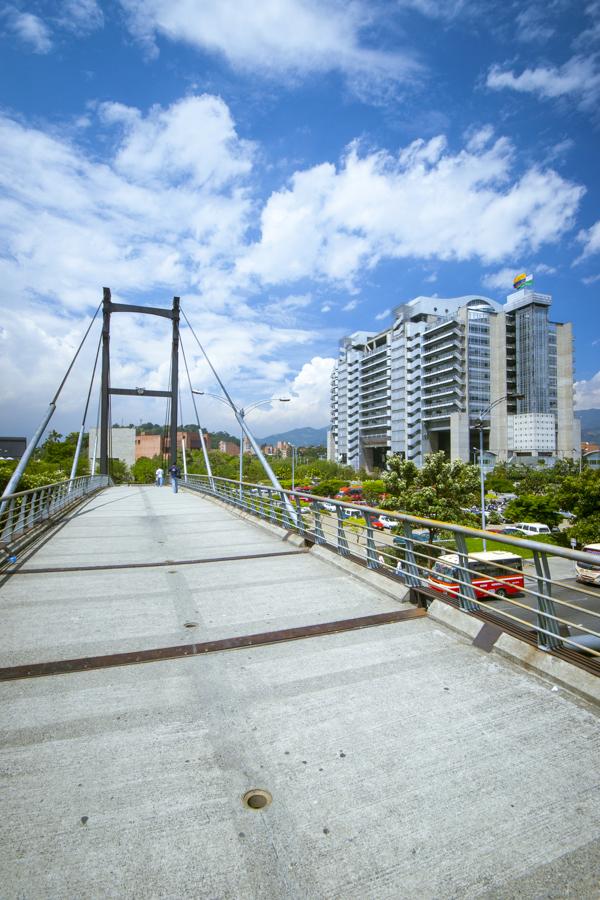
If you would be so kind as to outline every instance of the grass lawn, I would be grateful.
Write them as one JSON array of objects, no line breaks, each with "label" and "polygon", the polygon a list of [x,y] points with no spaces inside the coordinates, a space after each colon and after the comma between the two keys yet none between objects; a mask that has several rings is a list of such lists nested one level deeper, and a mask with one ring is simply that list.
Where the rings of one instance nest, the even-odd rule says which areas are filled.
[{"label": "grass lawn", "polygon": [[[532,558],[533,554],[531,550],[516,545],[511,546],[492,540],[487,540],[487,551],[498,550],[505,552],[513,552],[523,558]],[[469,553],[483,551],[483,540],[479,538],[466,538],[466,542]]]}]

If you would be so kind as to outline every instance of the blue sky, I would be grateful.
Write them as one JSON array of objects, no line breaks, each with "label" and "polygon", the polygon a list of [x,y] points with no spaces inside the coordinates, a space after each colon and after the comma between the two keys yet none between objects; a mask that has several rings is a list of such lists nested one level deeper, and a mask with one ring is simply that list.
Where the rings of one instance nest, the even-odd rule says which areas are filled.
[{"label": "blue sky", "polygon": [[[322,426],[328,419],[329,375],[339,339],[355,330],[378,330],[389,324],[391,308],[420,294],[448,297],[477,293],[503,300],[517,271],[533,272],[537,290],[553,294],[553,319],[574,322],[578,407],[600,407],[600,193],[598,188],[600,119],[600,2],[502,2],[483,0],[355,0],[109,0],[17,0],[0,6],[1,59],[0,222],[0,432],[31,434],[61,377],[106,284],[116,300],[168,306],[175,293],[239,404],[287,394],[293,402],[252,413],[257,434],[304,425]],[[167,387],[169,340],[163,320],[115,316],[111,382],[118,387]],[[61,431],[78,428],[95,346],[89,342],[53,421]],[[114,400],[114,421],[165,420],[158,400]],[[218,390],[185,328],[183,338],[196,388]],[[201,400],[201,419],[208,428],[232,428],[231,415],[216,402]],[[193,421],[191,403],[183,396],[183,419]]]}]

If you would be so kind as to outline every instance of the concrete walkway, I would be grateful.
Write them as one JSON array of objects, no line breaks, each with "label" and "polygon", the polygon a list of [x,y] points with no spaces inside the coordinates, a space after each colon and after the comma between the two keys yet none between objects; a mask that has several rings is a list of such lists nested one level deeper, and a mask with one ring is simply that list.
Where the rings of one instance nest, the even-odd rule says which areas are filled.
[{"label": "concrete walkway", "polygon": [[[434,622],[422,619],[355,632],[178,660],[0,684],[0,713],[3,814],[0,820],[0,878],[2,898],[319,898],[596,897],[600,877],[599,732],[595,709],[506,661],[489,656]],[[150,488],[114,488],[93,499],[24,565],[31,573],[10,577],[0,590],[3,665],[184,643],[398,609],[396,601],[340,570],[198,496]],[[32,569],[208,558],[283,551],[288,556],[152,568],[33,574]],[[272,803],[260,811],[245,807],[241,797],[253,787],[271,792]]]}]

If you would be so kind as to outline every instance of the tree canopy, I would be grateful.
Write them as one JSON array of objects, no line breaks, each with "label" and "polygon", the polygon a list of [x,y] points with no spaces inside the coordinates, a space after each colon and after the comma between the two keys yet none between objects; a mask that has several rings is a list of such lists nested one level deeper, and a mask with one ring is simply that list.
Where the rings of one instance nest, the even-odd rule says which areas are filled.
[{"label": "tree canopy", "polygon": [[[442,451],[426,455],[422,469],[397,454],[388,457],[387,468],[382,477],[388,497],[380,502],[382,507],[408,513],[416,516],[461,524],[475,524],[473,515],[462,510],[476,502],[479,492],[479,471],[477,467],[461,461],[450,462]],[[433,540],[433,530],[429,536]]]}]

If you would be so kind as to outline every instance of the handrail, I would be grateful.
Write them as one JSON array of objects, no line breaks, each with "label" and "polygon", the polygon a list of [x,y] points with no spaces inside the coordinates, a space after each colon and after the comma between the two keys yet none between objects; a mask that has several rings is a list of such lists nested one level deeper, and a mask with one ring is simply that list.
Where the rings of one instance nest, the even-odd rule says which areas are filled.
[{"label": "handrail", "polygon": [[[590,564],[589,554],[528,539],[493,533],[476,528],[345,501],[334,500],[303,491],[276,490],[263,484],[243,483],[241,497],[239,481],[215,477],[211,485],[206,476],[188,475],[186,486],[231,504],[246,512],[296,532],[307,540],[359,561],[368,568],[388,577],[399,578],[410,588],[426,588],[428,594],[445,600],[472,614],[490,611],[520,629],[524,635],[536,633],[538,648],[550,652],[560,651],[562,647],[577,657],[587,653],[587,667],[596,674],[600,673],[600,612],[578,605],[577,599],[597,596],[579,585],[565,584],[551,575],[549,558]],[[523,551],[531,552],[534,571],[515,569],[506,562],[499,562],[500,575],[486,579],[497,587],[482,588],[482,575],[476,570],[465,541],[470,538],[485,538],[523,555]],[[458,561],[452,592],[431,585],[431,566],[440,553],[457,555]],[[382,514],[397,523],[398,543],[394,544],[393,536],[378,531],[375,523]],[[521,575],[521,584],[499,594],[499,577]],[[445,533],[450,537],[427,542],[419,539],[416,528]],[[488,603],[501,600],[504,608],[500,612]],[[582,615],[590,616],[590,625],[581,624]],[[289,504],[294,507],[295,517],[289,514]]]},{"label": "handrail", "polygon": [[55,520],[56,516],[72,506],[85,496],[107,486],[111,482],[107,475],[87,475],[8,494],[3,497],[2,508],[0,515],[0,564],[15,561],[16,544],[20,544],[42,525]]}]

